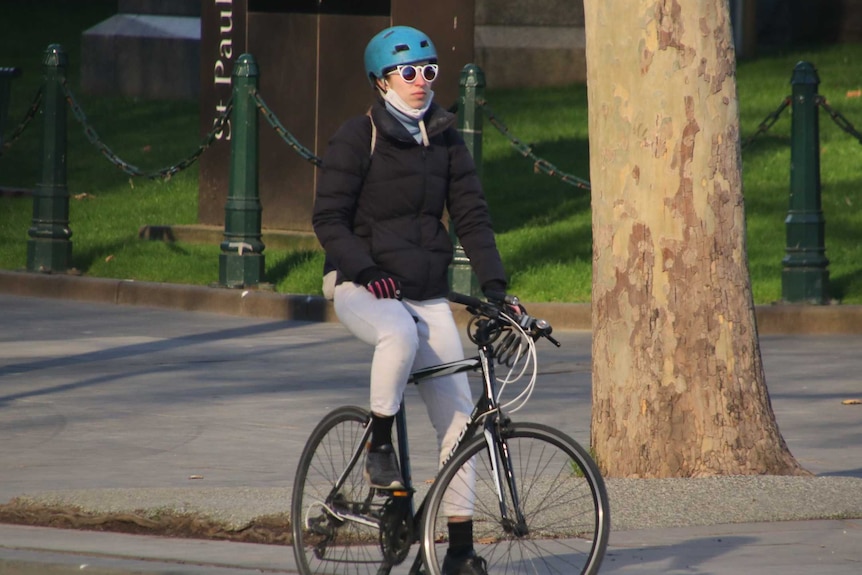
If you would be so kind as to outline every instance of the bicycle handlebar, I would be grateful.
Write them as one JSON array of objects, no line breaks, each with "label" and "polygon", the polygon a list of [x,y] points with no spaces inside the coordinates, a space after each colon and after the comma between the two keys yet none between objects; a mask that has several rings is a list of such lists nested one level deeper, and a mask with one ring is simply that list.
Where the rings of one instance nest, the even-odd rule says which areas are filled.
[{"label": "bicycle handlebar", "polygon": [[476,297],[455,292],[449,292],[448,298],[451,302],[466,306],[473,315],[482,315],[494,320],[498,319],[501,312],[508,311],[510,315],[515,315],[514,319],[529,333],[535,341],[542,336],[557,347],[561,347],[561,343],[551,336],[553,328],[548,321],[529,316],[517,297],[503,293],[487,293],[488,300],[484,301]]},{"label": "bicycle handlebar", "polygon": [[478,298],[455,292],[450,291],[448,295],[449,301],[469,307],[479,309],[483,306],[484,302]]}]

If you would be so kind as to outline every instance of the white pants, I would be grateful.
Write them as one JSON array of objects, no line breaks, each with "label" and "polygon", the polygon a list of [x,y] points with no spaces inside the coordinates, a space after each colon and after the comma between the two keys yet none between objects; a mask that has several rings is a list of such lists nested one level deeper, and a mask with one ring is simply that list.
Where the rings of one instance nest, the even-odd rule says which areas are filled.
[{"label": "white pants", "polygon": [[[413,370],[465,358],[459,332],[447,300],[443,298],[425,301],[378,299],[364,287],[351,282],[345,282],[335,287],[334,306],[336,314],[345,327],[359,339],[374,347],[370,379],[370,408],[376,415],[394,416],[399,408],[409,375]],[[451,449],[469,417],[473,404],[466,372],[427,380],[419,384],[419,392],[436,433],[441,463]],[[474,470],[460,477],[464,489],[457,489],[463,496],[447,495],[447,499],[452,499],[447,515],[472,515],[472,495],[468,495],[474,482]],[[456,491],[454,482],[450,493]]]}]

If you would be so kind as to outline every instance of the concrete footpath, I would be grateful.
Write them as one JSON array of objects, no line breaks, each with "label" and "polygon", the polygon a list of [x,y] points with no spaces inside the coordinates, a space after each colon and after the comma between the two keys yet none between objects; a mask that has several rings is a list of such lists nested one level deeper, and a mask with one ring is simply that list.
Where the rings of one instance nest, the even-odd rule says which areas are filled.
[{"label": "concrete footpath", "polygon": [[[198,311],[203,289],[161,287],[160,303],[117,301],[117,283],[79,281],[93,293],[63,300],[61,290],[26,298],[0,276],[0,508],[83,511],[94,528],[110,529],[111,520],[149,526],[166,517],[194,517],[221,531],[251,531],[261,519],[286,518],[295,463],[310,431],[323,414],[340,404],[366,404],[369,350],[333,321],[306,321],[277,314]],[[862,408],[849,400],[862,399],[862,336],[845,326],[843,333],[765,334],[760,342],[775,415],[790,449],[812,477],[734,477],[679,480],[609,480],[613,532],[603,574],[859,574],[862,569]],[[74,572],[170,574],[296,573],[291,549],[285,546],[0,524],[0,574],[70,573]],[[563,348],[540,345],[541,376],[532,401],[515,417],[554,425],[587,444],[590,406],[590,332],[585,330],[557,329]],[[415,388],[407,396],[414,475],[419,481],[434,474],[430,427]],[[557,316],[545,315],[558,327]]]}]

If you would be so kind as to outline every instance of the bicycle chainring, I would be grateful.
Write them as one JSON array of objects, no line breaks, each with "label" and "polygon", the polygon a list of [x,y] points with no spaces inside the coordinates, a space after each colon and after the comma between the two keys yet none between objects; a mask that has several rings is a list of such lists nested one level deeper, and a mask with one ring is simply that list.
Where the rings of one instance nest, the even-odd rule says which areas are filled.
[{"label": "bicycle chainring", "polygon": [[381,517],[380,546],[385,561],[391,565],[398,565],[406,559],[414,539],[413,517],[410,511],[410,505],[412,498],[408,496],[390,496],[386,503],[384,503]]}]

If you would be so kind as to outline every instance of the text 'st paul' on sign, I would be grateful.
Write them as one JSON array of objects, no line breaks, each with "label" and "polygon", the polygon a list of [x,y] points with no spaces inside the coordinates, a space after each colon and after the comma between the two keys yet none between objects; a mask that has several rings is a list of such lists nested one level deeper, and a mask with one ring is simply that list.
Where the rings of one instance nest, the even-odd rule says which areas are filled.
[{"label": "text 'st paul' on sign", "polygon": [[[470,0],[243,0],[204,0],[201,11],[201,136],[208,134],[231,97],[231,76],[235,62],[244,52],[253,55],[259,67],[259,94],[287,130],[318,157],[322,155],[330,137],[347,118],[364,113],[375,95],[364,73],[363,53],[368,40],[380,30],[393,25],[411,25],[429,34],[437,48],[441,73],[434,85],[435,100],[447,109],[457,102],[460,70],[473,60],[474,1]],[[310,232],[317,168],[291,148],[260,116],[259,190],[263,228]],[[231,125],[229,121],[210,148],[201,156],[199,187],[199,223],[223,226],[228,192]]]}]

